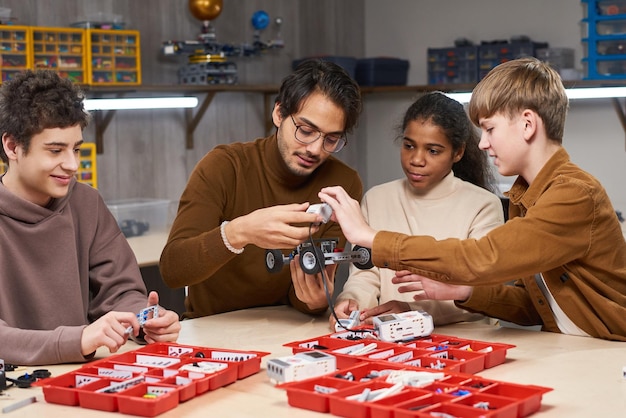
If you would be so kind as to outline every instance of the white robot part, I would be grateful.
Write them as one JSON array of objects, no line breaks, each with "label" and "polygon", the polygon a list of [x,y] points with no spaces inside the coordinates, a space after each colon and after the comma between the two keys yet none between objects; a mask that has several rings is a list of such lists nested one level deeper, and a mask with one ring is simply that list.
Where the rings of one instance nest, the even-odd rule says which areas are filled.
[{"label": "white robot part", "polygon": [[332,214],[332,209],[329,205],[325,203],[320,203],[322,204],[314,204],[310,206],[309,207],[306,212],[309,213],[314,213],[320,215],[323,219],[322,223],[327,223],[330,218]]},{"label": "white robot part", "polygon": [[298,381],[331,373],[336,371],[336,357],[320,351],[309,351],[295,354],[291,356],[276,358],[268,360],[266,367],[268,376],[272,382],[276,384],[294,381]]},{"label": "white robot part", "polygon": [[409,312],[396,313],[380,315],[373,318],[373,324],[379,339],[383,341],[390,342],[404,341],[419,337],[430,335],[434,329],[434,325],[432,317],[427,313],[423,311],[407,311]]},{"label": "white robot part", "polygon": [[350,330],[360,325],[360,311],[352,311],[349,318],[344,318],[340,319],[335,325],[335,332],[340,332],[346,330]]}]

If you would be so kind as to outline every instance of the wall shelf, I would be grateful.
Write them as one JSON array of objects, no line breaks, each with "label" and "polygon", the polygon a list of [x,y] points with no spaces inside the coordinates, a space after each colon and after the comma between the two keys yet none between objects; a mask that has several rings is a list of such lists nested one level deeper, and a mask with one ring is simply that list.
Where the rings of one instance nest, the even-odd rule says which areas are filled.
[{"label": "wall shelf", "polygon": [[[263,95],[264,102],[264,114],[266,118],[265,129],[267,134],[272,131],[273,124],[271,114],[275,96],[278,92],[279,85],[148,85],[136,86],[81,86],[88,98],[115,98],[145,96],[149,94],[166,94],[192,96],[199,97],[200,105],[195,109],[183,109],[185,113],[185,121],[186,149],[193,149],[194,143],[194,132],[217,93],[257,93]],[[370,87],[364,86],[360,89],[363,95],[382,93],[424,93],[432,91],[457,92],[470,92],[476,84],[447,84],[443,85],[382,86]],[[107,111],[95,111],[94,117],[96,136],[95,140],[97,153],[103,153],[103,140],[104,134],[117,110]],[[564,82],[565,88],[581,88],[626,86],[626,80],[582,80]],[[618,98],[612,98],[613,106],[626,135],[626,102],[623,106]]]},{"label": "wall shelf", "polygon": [[[205,86],[193,85],[143,85],[141,86],[81,86],[88,98],[112,98],[135,97],[157,94],[162,95],[169,94],[176,95],[195,96],[199,97],[200,105],[195,109],[185,109],[185,123],[186,145],[187,149],[192,149],[194,131],[217,93],[224,92],[258,93],[264,96],[264,114],[269,116],[273,103],[273,97],[278,91],[279,86],[271,85],[209,85]],[[103,139],[104,134],[117,110],[109,110],[107,111],[94,111],[94,119],[96,135],[95,139],[97,152],[102,153],[104,149]],[[272,124],[271,119],[266,122],[266,132],[271,130]]]}]

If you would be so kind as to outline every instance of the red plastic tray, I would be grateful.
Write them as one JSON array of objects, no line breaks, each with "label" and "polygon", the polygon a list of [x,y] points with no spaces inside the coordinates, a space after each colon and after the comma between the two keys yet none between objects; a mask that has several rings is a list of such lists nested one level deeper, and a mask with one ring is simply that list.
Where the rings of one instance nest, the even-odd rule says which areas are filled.
[{"label": "red plastic tray", "polygon": [[41,381],[44,398],[47,402],[113,412],[152,417],[174,408],[179,404],[208,391],[217,389],[259,372],[262,357],[269,354],[265,352],[235,350],[181,345],[173,343],[155,343],[132,351],[111,356],[85,365],[77,370]]},{"label": "red plastic tray", "polygon": [[[448,371],[468,373],[477,373],[483,370],[504,363],[508,349],[515,348],[513,344],[495,343],[464,339],[438,334],[417,338],[411,341],[398,343],[384,342],[368,338],[359,339],[360,332],[340,332],[320,336],[315,338],[287,343],[283,345],[292,348],[292,353],[314,350],[324,351],[337,357],[337,368],[349,367],[361,361],[369,361],[375,358],[389,357],[389,361],[400,362],[413,366],[426,367],[439,367],[444,370]],[[349,354],[358,348],[373,343],[377,343],[377,349],[362,355]],[[401,355],[402,351],[401,347],[410,348],[416,349],[412,358],[402,360]],[[441,359],[437,364],[437,357]],[[367,329],[362,327],[357,329]],[[435,360],[431,361],[432,356]]]},{"label": "red plastic tray", "polygon": [[[372,370],[381,370],[390,365],[383,363],[371,363],[363,362],[357,366],[339,371],[334,374],[279,385],[287,391],[288,403],[292,406],[322,412],[328,412],[337,416],[352,418],[392,418],[429,417],[431,412],[467,417],[504,418],[525,417],[539,410],[543,394],[553,389],[532,385],[521,385],[480,378],[474,375],[445,372],[443,379],[422,387],[405,386],[398,392],[388,397],[370,400],[357,399],[367,390],[373,391],[394,386],[385,380],[387,376],[371,377]],[[349,374],[355,378],[349,381],[344,377]],[[319,391],[320,385],[325,391]],[[421,370],[436,373],[427,369]]]}]

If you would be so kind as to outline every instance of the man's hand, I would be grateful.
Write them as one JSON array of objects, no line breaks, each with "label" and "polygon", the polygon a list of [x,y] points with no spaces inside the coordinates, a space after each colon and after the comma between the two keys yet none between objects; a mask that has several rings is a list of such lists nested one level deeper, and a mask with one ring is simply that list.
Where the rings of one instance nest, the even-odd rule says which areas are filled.
[{"label": "man's hand", "polygon": [[339,223],[346,240],[353,244],[368,248],[372,248],[373,241],[377,231],[376,231],[368,225],[362,213],[359,202],[351,197],[341,186],[324,187],[318,194],[321,200],[329,204],[333,208],[332,220]]},{"label": "man's hand", "polygon": [[[175,312],[163,308],[159,306],[159,314],[158,318],[152,318],[147,320],[143,327],[146,342],[150,343],[159,342],[173,342],[177,340],[181,327],[178,316]],[[148,298],[148,307],[159,304],[158,292],[151,291]]]},{"label": "man's hand", "polygon": [[321,222],[322,217],[314,213],[307,213],[306,209],[310,206],[309,203],[281,205],[256,210],[248,214],[234,219],[225,226],[225,234],[230,244],[236,248],[242,248],[249,244],[253,244],[260,248],[271,249],[283,249],[296,247],[319,229],[319,225],[311,225]]},{"label": "man's hand", "polygon": [[332,297],[334,290],[334,280],[337,264],[332,264],[325,266],[325,274],[319,273],[312,275],[307,274],[302,270],[299,260],[301,255],[296,255],[290,263],[290,270],[295,292],[297,298],[306,304],[309,309],[314,310],[324,308],[328,306],[328,302],[324,285],[325,280],[329,295]]},{"label": "man's hand", "polygon": [[108,348],[111,353],[117,352],[120,347],[125,344],[129,335],[125,332],[130,325],[135,330],[139,330],[139,323],[136,314],[128,312],[117,312],[113,311],[104,315],[94,322],[84,328],[81,338],[81,352],[83,356],[87,356],[95,352],[99,347],[104,346]]},{"label": "man's hand", "polygon": [[373,323],[373,317],[384,314],[397,313],[406,312],[411,310],[410,305],[406,302],[399,301],[393,300],[377,306],[373,307],[369,309],[365,309],[361,311],[360,319],[362,323],[371,324]]},{"label": "man's hand", "polygon": [[[336,302],[334,310],[336,315],[338,319],[344,319],[349,318],[351,312],[359,310],[358,301],[351,299],[344,299]],[[331,314],[329,318],[329,324],[332,331],[334,332],[335,330],[336,321],[334,315]]]},{"label": "man's hand", "polygon": [[472,290],[472,286],[458,285],[452,285],[439,282],[420,275],[414,274],[409,271],[404,270],[402,271],[397,271],[395,275],[392,279],[392,283],[396,284],[409,283],[406,285],[397,287],[400,293],[415,292],[419,292],[413,297],[415,301],[427,300],[453,300],[462,301],[466,300],[471,296]]}]

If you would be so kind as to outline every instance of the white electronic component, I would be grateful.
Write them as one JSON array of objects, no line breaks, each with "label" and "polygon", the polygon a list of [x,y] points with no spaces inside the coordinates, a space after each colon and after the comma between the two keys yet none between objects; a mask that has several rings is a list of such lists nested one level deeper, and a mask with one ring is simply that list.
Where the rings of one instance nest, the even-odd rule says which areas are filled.
[{"label": "white electronic component", "polygon": [[303,352],[290,356],[277,358],[268,360],[266,368],[268,376],[275,384],[294,381],[298,381],[327,374],[336,371],[336,357],[320,351],[311,351],[309,352]]},{"label": "white electronic component", "polygon": [[[148,320],[159,316],[159,309],[158,305],[153,305],[143,309],[136,315],[139,322],[140,327],[143,327]],[[133,326],[128,326],[125,332],[127,334],[131,334],[133,331]]]},{"label": "white electronic component", "polygon": [[349,318],[338,319],[340,320],[335,324],[335,331],[340,332],[344,330],[350,330],[354,328],[360,324],[360,311],[352,311]]},{"label": "white electronic component", "polygon": [[315,213],[319,215],[323,218],[323,223],[327,223],[330,218],[332,214],[332,209],[329,205],[325,203],[320,203],[322,204],[316,204],[310,205],[306,212],[309,213]]},{"label": "white electronic component", "polygon": [[373,325],[380,340],[388,342],[392,342],[409,340],[418,337],[430,335],[434,329],[434,325],[432,317],[427,313],[423,311],[407,311],[409,312],[396,313],[380,315],[373,318]]}]

